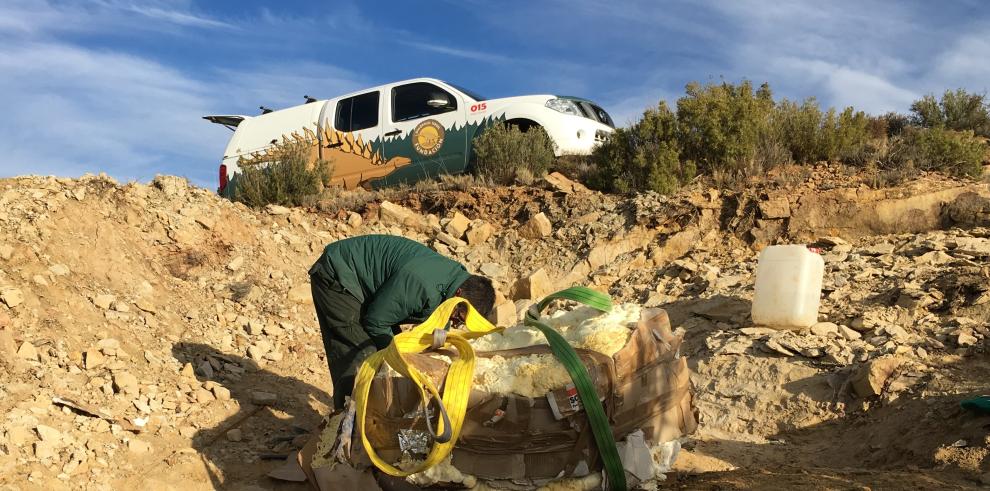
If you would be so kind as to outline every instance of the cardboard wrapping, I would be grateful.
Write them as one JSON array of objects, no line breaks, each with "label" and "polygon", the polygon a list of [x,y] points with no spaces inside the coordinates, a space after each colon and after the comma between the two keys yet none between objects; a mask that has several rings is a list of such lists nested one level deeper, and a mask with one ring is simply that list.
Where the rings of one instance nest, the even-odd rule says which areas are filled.
[{"label": "cardboard wrapping", "polygon": [[[547,479],[559,477],[562,471],[586,473],[600,469],[593,442],[585,428],[584,410],[573,404],[573,395],[567,387],[560,387],[544,397],[532,398],[509,394],[491,394],[476,390],[472,392],[463,429],[453,453],[453,463],[460,471],[484,479]],[[696,429],[687,362],[678,352],[682,338],[672,333],[666,312],[660,309],[644,309],[639,323],[625,346],[612,357],[586,350],[576,350],[586,367],[610,419],[616,441],[641,428],[647,440],[659,443],[691,433]],[[367,437],[385,460],[398,461],[401,455],[399,429],[426,430],[418,393],[409,380],[398,376],[388,376],[384,370],[374,381],[366,426]],[[447,363],[425,355],[412,355],[409,360],[441,386],[446,374]],[[516,356],[551,352],[548,346],[541,345],[521,349],[482,353],[477,356]]]}]

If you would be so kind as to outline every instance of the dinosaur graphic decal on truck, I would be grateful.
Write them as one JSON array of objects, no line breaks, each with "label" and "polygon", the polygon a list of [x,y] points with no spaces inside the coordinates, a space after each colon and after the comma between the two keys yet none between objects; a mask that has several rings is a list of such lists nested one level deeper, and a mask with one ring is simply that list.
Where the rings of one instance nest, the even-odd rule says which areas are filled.
[{"label": "dinosaur graphic decal on truck", "polygon": [[542,126],[555,143],[557,154],[587,154],[614,129],[613,121],[602,108],[585,99],[547,95],[514,97],[488,100],[471,92],[435,79],[414,79],[380,86],[322,101],[308,98],[308,103],[256,116],[208,116],[204,118],[234,130],[220,166],[220,193],[230,196],[242,165],[265,164],[284,145],[303,145],[311,162],[325,160],[333,162],[334,170],[331,182],[349,189],[357,187],[375,188],[465,172],[471,161],[471,141],[486,127],[497,122],[518,125],[523,128]]}]

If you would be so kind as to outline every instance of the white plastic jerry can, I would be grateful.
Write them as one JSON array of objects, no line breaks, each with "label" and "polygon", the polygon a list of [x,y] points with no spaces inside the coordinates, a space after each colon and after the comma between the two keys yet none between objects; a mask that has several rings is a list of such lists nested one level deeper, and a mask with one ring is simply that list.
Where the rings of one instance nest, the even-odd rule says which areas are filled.
[{"label": "white plastic jerry can", "polygon": [[758,261],[754,297],[752,305],[752,320],[757,325],[779,328],[801,328],[808,327],[818,322],[818,315],[824,270],[824,261],[820,254],[812,251],[803,245],[767,246],[761,253]]}]

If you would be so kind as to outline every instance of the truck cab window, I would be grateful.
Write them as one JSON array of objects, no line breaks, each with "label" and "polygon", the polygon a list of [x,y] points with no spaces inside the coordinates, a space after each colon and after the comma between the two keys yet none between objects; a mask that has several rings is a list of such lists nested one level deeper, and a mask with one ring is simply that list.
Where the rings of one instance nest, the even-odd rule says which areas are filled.
[{"label": "truck cab window", "polygon": [[423,82],[417,82],[394,87],[392,91],[392,122],[408,121],[419,118],[451,112],[457,110],[457,102],[453,95],[438,86]]},{"label": "truck cab window", "polygon": [[357,131],[373,127],[378,125],[379,107],[379,92],[376,91],[340,100],[337,105],[334,126],[337,130],[346,132]]}]

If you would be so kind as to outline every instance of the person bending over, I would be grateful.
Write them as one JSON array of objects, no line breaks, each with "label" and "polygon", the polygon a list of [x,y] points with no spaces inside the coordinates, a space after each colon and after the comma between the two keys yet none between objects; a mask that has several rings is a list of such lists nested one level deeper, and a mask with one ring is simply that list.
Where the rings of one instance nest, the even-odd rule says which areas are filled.
[{"label": "person bending over", "polygon": [[[441,302],[453,297],[466,298],[480,314],[490,318],[495,298],[494,288],[489,278],[469,274],[463,265],[438,253],[419,243],[399,236],[381,235],[364,235],[330,243],[309,271],[313,298],[332,380],[335,410],[343,409],[345,397],[351,395],[357,370],[366,357],[390,345],[393,335],[400,333],[399,324],[424,322]],[[463,320],[463,312],[459,312],[458,320]]]}]

